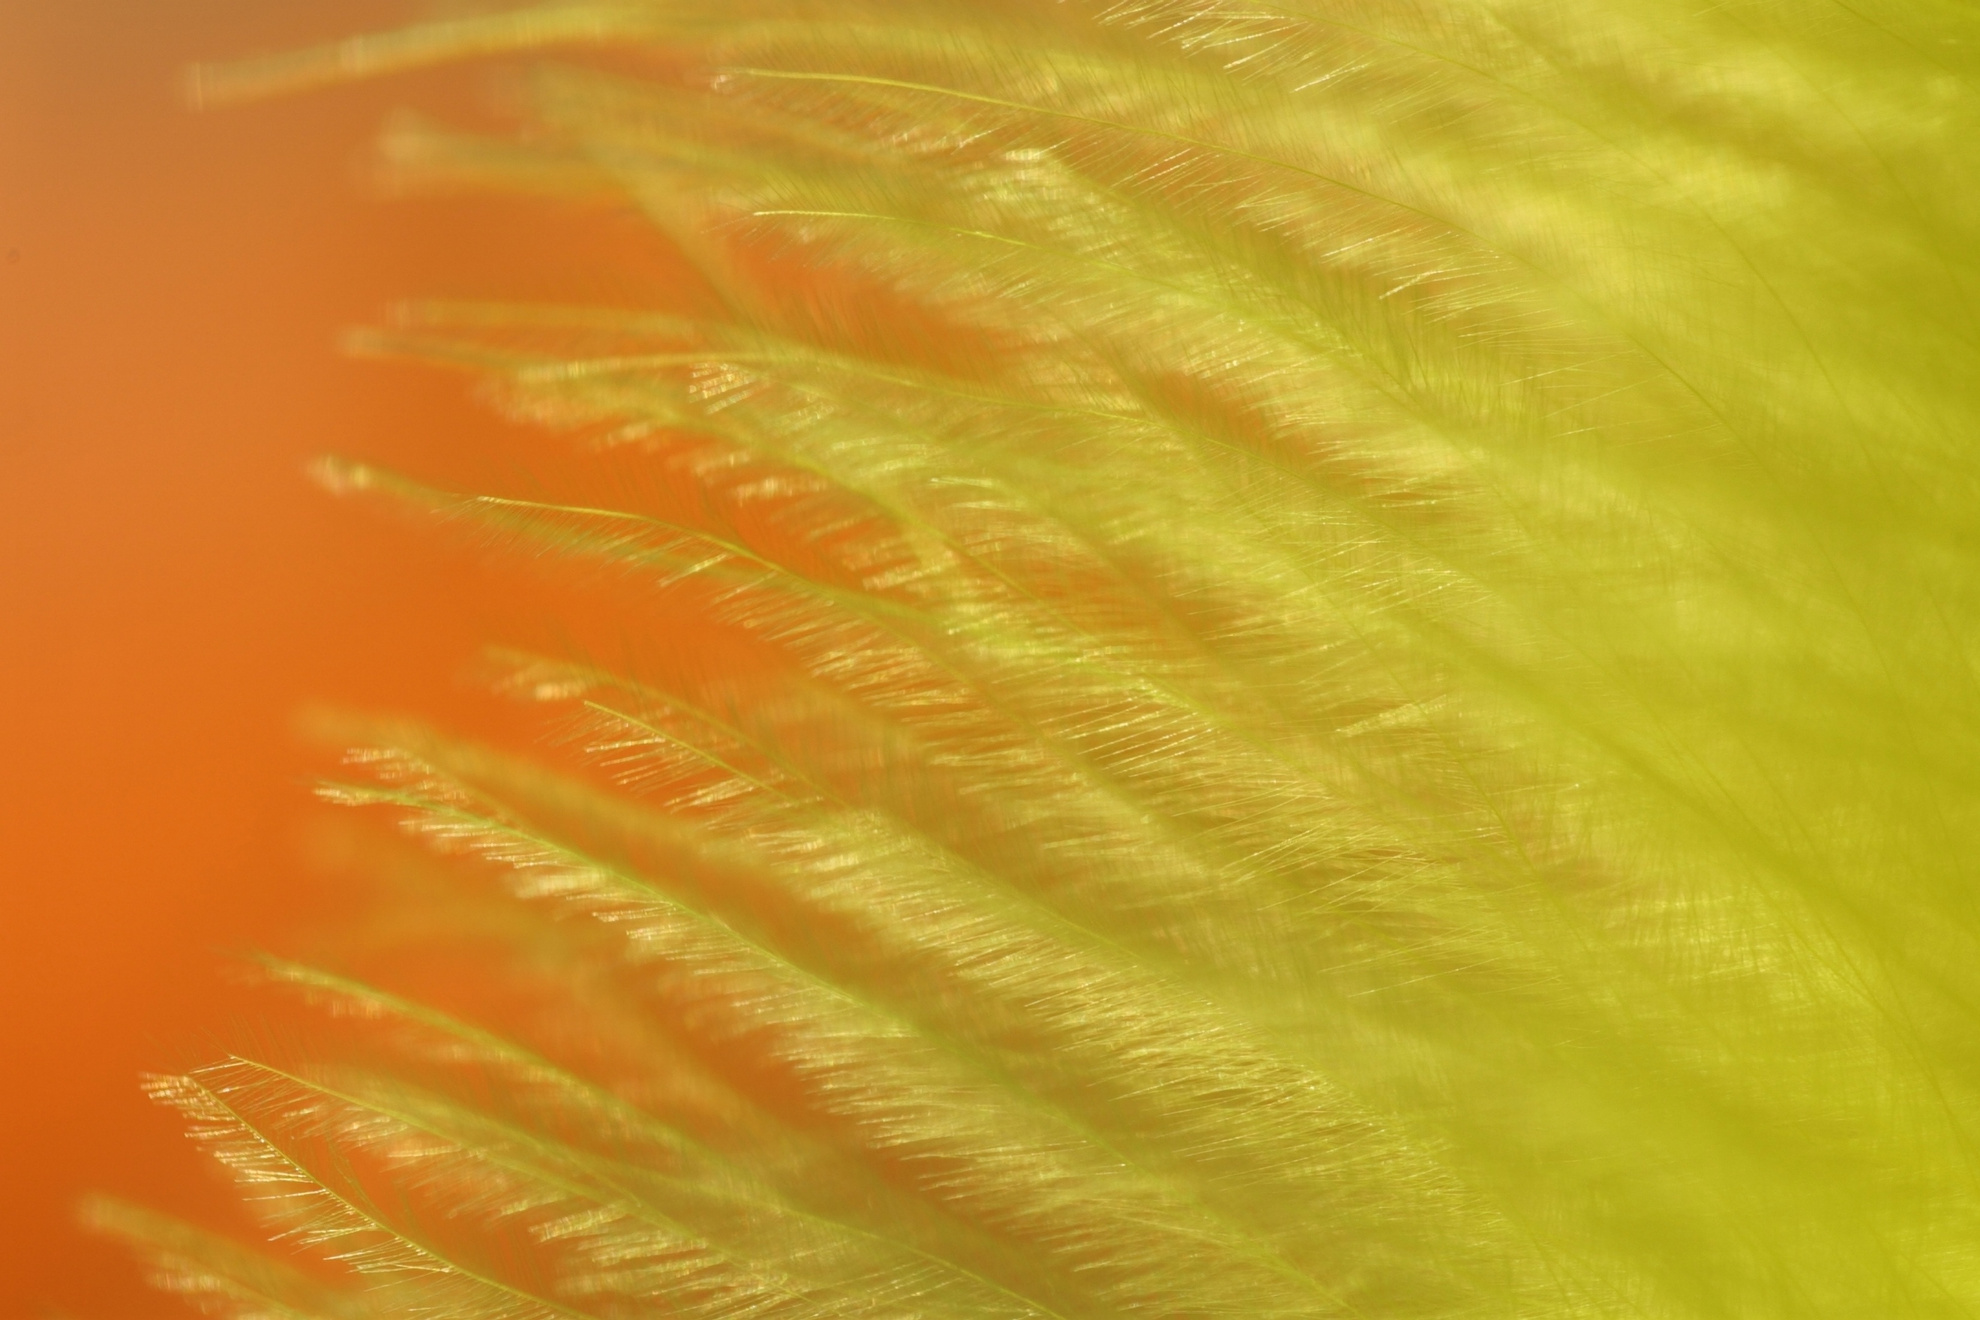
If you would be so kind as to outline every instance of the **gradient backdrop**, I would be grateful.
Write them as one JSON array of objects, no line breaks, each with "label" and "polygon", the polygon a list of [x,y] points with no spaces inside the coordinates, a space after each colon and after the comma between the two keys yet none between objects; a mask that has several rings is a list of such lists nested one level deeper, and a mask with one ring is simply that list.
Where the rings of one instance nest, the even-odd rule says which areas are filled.
[{"label": "gradient backdrop", "polygon": [[452,379],[411,368],[344,361],[333,350],[336,333],[404,293],[622,296],[583,286],[551,213],[515,203],[379,200],[363,181],[364,151],[383,113],[402,102],[455,110],[477,102],[483,73],[462,71],[197,114],[179,100],[177,75],[189,59],[278,48],[385,21],[403,5],[342,0],[0,0],[0,731],[0,1315],[168,1313],[116,1251],[83,1240],[69,1225],[76,1195],[95,1186],[220,1218],[232,1202],[171,1121],[137,1095],[138,1073],[203,1061],[230,1017],[226,953],[251,946],[277,946],[338,901],[295,860],[310,760],[288,734],[291,712],[309,696],[442,713],[470,699],[459,676],[480,638],[499,634],[507,598],[490,576],[440,544],[326,500],[301,477],[306,459],[325,450],[392,459],[418,473],[500,432]]}]

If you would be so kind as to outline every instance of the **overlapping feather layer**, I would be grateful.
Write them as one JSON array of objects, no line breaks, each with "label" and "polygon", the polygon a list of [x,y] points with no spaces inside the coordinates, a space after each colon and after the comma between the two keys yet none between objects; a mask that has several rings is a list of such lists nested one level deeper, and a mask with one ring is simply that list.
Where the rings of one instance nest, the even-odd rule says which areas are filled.
[{"label": "overlapping feather layer", "polygon": [[353,751],[326,797],[383,810],[431,848],[348,843],[405,912],[379,974],[269,962],[267,977],[329,1012],[318,1041],[159,1081],[302,1265],[105,1201],[95,1222],[146,1246],[170,1283],[225,1317],[1122,1318],[1966,1315],[1980,1305],[1976,647],[1980,639],[1979,22],[1963,4],[1169,0],[844,3],[674,0],[471,14],[200,76],[209,101],[461,57],[546,50],[513,141],[399,120],[384,155],[402,181],[512,188],[634,210],[700,284],[670,306],[409,305],[359,347],[462,366],[570,451],[539,492],[464,493],[359,461],[325,461],[323,483],[404,507],[614,600],[621,655],[496,653],[497,686],[564,713],[562,749],[528,755],[404,722],[325,716],[321,732]]}]

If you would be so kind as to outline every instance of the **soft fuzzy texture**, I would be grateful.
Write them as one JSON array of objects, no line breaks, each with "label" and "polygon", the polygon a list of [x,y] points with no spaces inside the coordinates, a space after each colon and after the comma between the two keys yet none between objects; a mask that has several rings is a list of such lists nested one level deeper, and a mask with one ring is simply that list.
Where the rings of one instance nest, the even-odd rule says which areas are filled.
[{"label": "soft fuzzy texture", "polygon": [[110,1200],[88,1214],[153,1257],[165,1282],[227,1320],[1088,1318],[1966,1316],[1980,1309],[1980,923],[1972,871],[1980,850],[1980,15],[1956,0],[980,0],[667,0],[464,13],[322,50],[202,71],[196,90],[215,101],[457,58],[539,51],[513,141],[399,120],[384,155],[401,181],[527,190],[631,208],[705,286],[667,307],[411,304],[357,347],[458,365],[572,448],[556,494],[459,494],[359,461],[320,465],[330,490],[379,497],[615,600],[618,647],[491,656],[498,687],[563,712],[566,739],[528,753],[399,721],[323,715],[316,727],[354,749],[326,797],[381,808],[440,856],[379,840],[344,847],[398,892],[391,958],[264,970],[329,1015],[315,1037],[153,1084],[241,1181],[280,1245],[253,1250]]}]

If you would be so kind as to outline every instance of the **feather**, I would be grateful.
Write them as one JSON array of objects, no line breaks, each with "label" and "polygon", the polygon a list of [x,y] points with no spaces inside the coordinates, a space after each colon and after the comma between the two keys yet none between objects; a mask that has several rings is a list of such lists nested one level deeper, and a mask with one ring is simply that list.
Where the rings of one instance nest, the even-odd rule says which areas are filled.
[{"label": "feather", "polygon": [[396,895],[335,967],[266,961],[263,979],[322,1012],[308,1038],[156,1082],[269,1226],[265,1253],[109,1200],[88,1218],[158,1262],[165,1285],[228,1317],[971,1319],[1968,1315],[1980,1308],[1978,921],[1965,860],[1976,844],[1980,169],[1980,27],[1964,4],[1290,0],[630,1],[480,11],[195,73],[201,101],[235,100],[464,58],[529,55],[514,140],[402,116],[380,148],[393,187],[496,189],[629,210],[702,286],[663,306],[408,302],[349,347],[468,373],[499,410],[548,434],[543,489],[464,491],[369,460],[324,459],[316,479],[605,602],[620,645],[489,652],[488,680],[555,730],[530,750],[409,720],[321,712],[310,727],[345,759],[320,791],[415,840],[343,849]]}]

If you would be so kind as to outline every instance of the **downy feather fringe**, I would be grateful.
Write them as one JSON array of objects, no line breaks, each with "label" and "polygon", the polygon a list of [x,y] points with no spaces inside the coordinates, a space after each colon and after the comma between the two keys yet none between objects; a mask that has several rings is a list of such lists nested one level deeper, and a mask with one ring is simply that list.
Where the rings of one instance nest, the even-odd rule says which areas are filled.
[{"label": "downy feather fringe", "polygon": [[319,714],[316,734],[350,752],[322,795],[396,820],[424,849],[351,835],[342,854],[397,890],[401,923],[333,968],[267,961],[263,977],[324,1012],[318,1039],[150,1083],[237,1179],[277,1245],[257,1251],[116,1201],[91,1202],[89,1222],[142,1248],[166,1286],[232,1320],[958,1317],[979,1320],[1120,1318],[1970,1316],[1980,1309],[1980,930],[1971,860],[1980,853],[1980,325],[1980,18],[1963,2],[1038,0],[632,1],[453,13],[404,30],[197,72],[195,95],[215,103],[474,56],[541,54],[520,85],[526,128],[506,141],[408,116],[387,127],[380,159],[395,187],[499,188],[636,212],[705,287],[667,307],[409,303],[352,347],[466,370],[504,410],[571,440],[542,492],[468,493],[361,461],[324,460],[317,478],[612,595],[631,659],[492,652],[496,688],[559,713],[562,742],[529,755],[403,720]]}]

